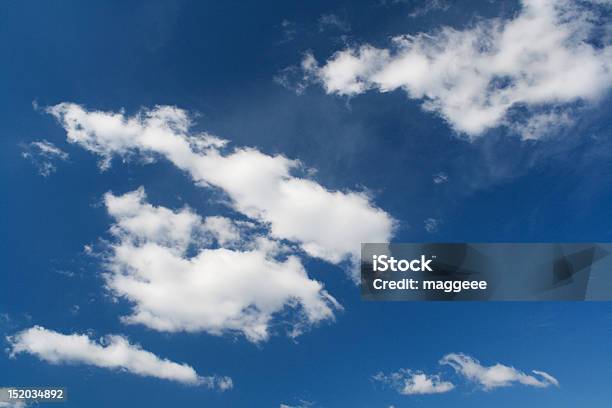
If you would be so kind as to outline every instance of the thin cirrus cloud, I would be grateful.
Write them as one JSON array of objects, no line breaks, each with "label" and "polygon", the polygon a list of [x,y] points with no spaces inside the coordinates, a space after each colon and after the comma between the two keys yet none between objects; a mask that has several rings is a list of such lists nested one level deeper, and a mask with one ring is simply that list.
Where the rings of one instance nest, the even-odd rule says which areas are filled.
[{"label": "thin cirrus cloud", "polygon": [[532,370],[533,375],[527,374],[513,367],[498,363],[491,366],[483,366],[479,361],[472,357],[461,353],[449,353],[440,360],[440,364],[450,366],[459,374],[471,381],[476,383],[481,386],[486,390],[490,390],[501,387],[507,387],[516,384],[521,384],[538,388],[545,388],[551,386],[559,386],[559,381],[549,374],[543,371],[536,370]]},{"label": "thin cirrus cloud", "polygon": [[36,168],[41,176],[47,177],[54,173],[57,169],[56,163],[59,161],[64,161],[68,160],[69,156],[68,154],[52,143],[43,139],[44,140],[35,141],[23,146],[22,157],[32,163]]},{"label": "thin cirrus cloud", "polygon": [[[368,44],[352,47],[336,52],[324,64],[319,64],[311,53],[306,54],[301,64],[306,82],[312,81],[321,83],[328,94],[351,96],[375,89],[382,93],[400,89],[413,99],[421,100],[423,109],[437,113],[456,131],[475,138],[492,128],[505,125],[528,139],[536,139],[570,123],[572,106],[577,102],[594,102],[607,93],[612,85],[612,47],[609,36],[600,38],[600,45],[592,41],[593,31],[605,27],[606,21],[598,13],[603,8],[609,7],[609,2],[574,2],[567,0],[522,0],[522,10],[511,19],[483,19],[463,30],[443,26],[432,33],[422,33],[394,37],[390,48],[378,48]],[[514,114],[526,110],[524,115]]]},{"label": "thin cirrus cloud", "polygon": [[210,334],[240,333],[253,342],[268,340],[270,325],[275,314],[291,309],[296,312],[291,320],[284,322],[290,326],[289,335],[295,337],[314,324],[334,319],[334,311],[341,308],[337,301],[324,290],[321,283],[309,278],[298,257],[291,254],[290,248],[261,234],[253,225],[236,222],[224,217],[214,216],[203,219],[189,208],[174,211],[164,207],[158,207],[148,204],[144,188],[118,196],[106,193],[104,200],[108,213],[115,220],[110,230],[115,239],[110,245],[111,253],[107,256],[105,277],[106,287],[115,295],[129,300],[133,305],[132,315],[122,317],[122,322],[129,324],[141,324],[156,330],[168,332],[206,332]]},{"label": "thin cirrus cloud", "polygon": [[267,226],[271,237],[296,242],[307,255],[337,264],[347,261],[357,265],[359,257],[359,243],[364,242],[388,242],[396,224],[391,216],[373,204],[370,197],[364,192],[331,191],[312,180],[292,175],[302,168],[301,162],[279,155],[271,156],[252,148],[227,149],[228,141],[206,134],[195,134],[190,130],[191,122],[187,112],[176,107],[159,106],[132,116],[111,112],[89,111],[76,104],[62,103],[46,109],[59,121],[66,131],[68,140],[102,157],[101,167],[108,167],[113,156],[139,155],[147,157],[162,156],[182,170],[188,173],[197,185],[221,189],[229,198],[233,209],[255,221]]},{"label": "thin cirrus cloud", "polygon": [[10,356],[14,357],[22,353],[27,353],[53,364],[84,364],[104,368],[121,370],[142,376],[174,381],[188,385],[205,386],[223,391],[234,387],[231,378],[211,376],[207,377],[199,376],[191,366],[174,362],[161,358],[137,345],[131,344],[125,337],[118,335],[110,335],[103,338],[98,342],[91,339],[86,335],[76,334],[63,334],[38,326],[34,326],[7,338],[10,345]]}]

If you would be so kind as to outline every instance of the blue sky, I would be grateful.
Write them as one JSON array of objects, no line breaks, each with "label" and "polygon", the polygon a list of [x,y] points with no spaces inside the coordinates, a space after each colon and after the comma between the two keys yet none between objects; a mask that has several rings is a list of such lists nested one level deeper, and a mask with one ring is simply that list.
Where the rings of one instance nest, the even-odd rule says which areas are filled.
[{"label": "blue sky", "polygon": [[[599,63],[604,73],[581,72],[532,102],[533,84],[510,95],[516,102],[495,120],[485,121],[477,105],[477,123],[464,121],[469,112],[447,105],[458,94],[457,87],[440,86],[434,70],[420,82],[437,105],[427,111],[409,79],[388,91],[376,74],[408,51],[392,46],[391,37],[429,33],[440,43],[442,26],[460,33],[524,18],[526,6],[516,2],[372,2],[247,3],[195,2],[67,2],[10,2],[0,5],[0,81],[2,216],[2,278],[0,286],[0,334],[3,339],[37,325],[61,334],[86,334],[93,340],[115,333],[161,358],[190,365],[199,375],[231,376],[234,388],[223,391],[88,364],[50,364],[35,353],[22,352],[10,357],[11,341],[3,341],[0,359],[0,385],[54,385],[68,387],[68,406],[146,406],[277,407],[281,405],[323,407],[471,407],[608,406],[612,398],[612,309],[608,303],[408,303],[362,302],[351,274],[352,237],[360,234],[326,223],[338,241],[315,251],[304,242],[326,242],[324,236],[312,238],[307,219],[287,218],[272,202],[252,200],[223,175],[202,177],[211,187],[196,185],[192,162],[182,168],[165,153],[138,145],[100,150],[84,139],[70,139],[66,117],[82,106],[84,120],[92,111],[122,113],[126,119],[161,104],[181,108],[193,119],[188,136],[205,132],[230,142],[227,148],[212,151],[226,157],[246,145],[276,164],[278,155],[301,161],[305,167],[292,169],[290,181],[309,180],[343,197],[341,204],[361,214],[362,236],[386,234],[393,242],[447,241],[470,242],[607,242],[612,239],[611,202],[610,36],[610,5],[585,3],[581,13],[594,13],[581,44],[556,44],[583,67]],[[143,186],[146,191],[146,203],[177,212],[187,204],[194,214],[257,223],[249,233],[277,242],[300,260],[309,280],[319,281],[343,308],[333,308],[316,293],[304,294],[303,304],[328,305],[335,319],[313,317],[300,337],[290,338],[287,327],[299,314],[291,309],[273,313],[265,340],[253,341],[233,322],[225,322],[216,335],[208,322],[189,332],[164,330],[147,321],[128,325],[119,318],[131,314],[137,301],[104,280],[109,255],[132,238],[129,228],[116,236],[109,228],[121,224],[121,215],[110,215],[105,193],[122,196]],[[527,374],[536,369],[552,375],[561,385],[540,387],[517,384],[489,389],[437,361],[449,353],[466,353],[487,367],[499,363]],[[456,385],[452,391],[434,394],[403,395],[395,385],[372,380],[377,373],[394,373],[403,368],[435,375]],[[329,73],[338,55],[352,55],[365,71],[356,77],[340,65],[339,70],[364,89],[355,90]],[[507,71],[509,77],[546,67],[548,77],[573,68],[561,55],[550,66],[527,59]],[[365,44],[390,52],[391,60],[378,54],[372,66],[360,52]],[[64,102],[76,104],[53,116],[44,110]],[[447,68],[450,80],[481,80]],[[580,17],[575,26],[553,25],[554,33],[583,28]],[[113,156],[110,167],[102,171],[98,163],[105,152]],[[308,54],[317,61],[314,69],[301,68]],[[440,55],[414,39],[434,61]],[[382,228],[380,221],[394,220],[395,229]],[[103,132],[92,126],[91,133],[98,143]],[[256,202],[255,215],[240,204]],[[464,62],[481,57],[469,49]],[[581,73],[593,80],[578,86]],[[532,118],[553,118],[541,126]],[[297,201],[287,208],[300,208],[307,200]],[[331,259],[337,254],[348,257],[342,262]]]}]

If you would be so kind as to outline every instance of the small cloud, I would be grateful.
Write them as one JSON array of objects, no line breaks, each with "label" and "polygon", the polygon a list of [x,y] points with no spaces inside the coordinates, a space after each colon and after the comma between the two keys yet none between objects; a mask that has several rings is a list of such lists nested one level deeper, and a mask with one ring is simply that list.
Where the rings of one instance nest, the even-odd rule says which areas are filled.
[{"label": "small cloud", "polygon": [[314,75],[318,66],[316,61],[312,53],[306,51],[299,67],[295,65],[288,66],[279,71],[273,78],[274,82],[295,93],[300,96],[315,79],[313,75]]},{"label": "small cloud", "polygon": [[291,405],[285,404],[280,404],[280,408],[309,408],[314,406],[314,402],[304,400],[300,400],[296,403]]},{"label": "small cloud", "polygon": [[427,1],[425,5],[415,8],[412,12],[408,13],[411,18],[416,18],[421,17],[434,11],[446,11],[450,8],[450,4],[444,0],[431,0]]},{"label": "small cloud", "polygon": [[287,43],[292,41],[296,38],[297,32],[297,25],[294,23],[286,19],[283,19],[280,25],[282,32],[283,37],[280,42],[281,44],[283,43]]},{"label": "small cloud", "polygon": [[58,274],[68,278],[72,278],[76,276],[76,275],[73,271],[69,270],[59,269],[54,271],[57,273],[59,273]]},{"label": "small cloud", "polygon": [[47,177],[56,171],[56,161],[66,161],[69,157],[68,153],[63,151],[52,143],[45,140],[31,142],[26,145],[22,145],[22,157],[32,163],[37,169],[39,174],[44,177]]},{"label": "small cloud", "polygon": [[403,395],[413,395],[436,394],[445,393],[454,389],[455,385],[448,381],[443,381],[439,375],[428,375],[420,371],[414,371],[407,369],[402,369],[397,372],[392,373],[387,375],[381,372],[372,377],[374,380],[389,385]]},{"label": "small cloud", "polygon": [[440,184],[448,182],[449,178],[447,174],[443,172],[438,172],[440,173],[435,174],[432,179],[435,184]]},{"label": "small cloud", "polygon": [[298,95],[302,94],[308,86],[308,82],[304,74],[301,69],[296,66],[288,66],[279,71],[273,78],[274,82],[279,85],[290,91],[294,92]]},{"label": "small cloud", "polygon": [[346,32],[350,31],[351,29],[350,23],[334,14],[324,14],[319,17],[318,24],[319,30],[320,32],[325,31],[331,29]]},{"label": "small cloud", "polygon": [[427,218],[424,222],[424,226],[425,230],[429,233],[433,233],[437,232],[439,227],[442,222],[440,219],[432,218]]},{"label": "small cloud", "polygon": [[464,376],[465,378],[482,386],[484,390],[490,390],[501,387],[507,387],[517,383],[538,388],[545,388],[553,385],[559,387],[559,381],[548,373],[536,370],[532,370],[533,375],[527,374],[513,367],[504,365],[499,363],[491,366],[482,366],[479,361],[472,357],[461,353],[449,353],[440,360],[440,364],[451,366],[457,374]]},{"label": "small cloud", "polygon": [[216,384],[216,387],[221,391],[225,391],[230,390],[234,387],[232,378],[225,376],[223,377],[214,377],[213,386]]}]

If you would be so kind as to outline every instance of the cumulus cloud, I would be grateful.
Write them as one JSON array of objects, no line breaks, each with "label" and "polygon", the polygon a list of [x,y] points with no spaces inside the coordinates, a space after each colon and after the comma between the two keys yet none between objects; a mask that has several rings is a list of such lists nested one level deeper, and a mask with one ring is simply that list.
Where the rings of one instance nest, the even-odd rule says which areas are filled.
[{"label": "cumulus cloud", "polygon": [[375,380],[389,385],[395,389],[401,394],[406,395],[431,394],[437,394],[449,392],[455,388],[452,382],[442,380],[439,375],[428,375],[419,371],[414,371],[407,369],[402,370],[389,374],[379,373],[372,377]]},{"label": "cumulus cloud", "polygon": [[10,356],[14,357],[22,352],[33,355],[44,361],[54,364],[85,364],[105,368],[123,370],[137,375],[174,381],[190,385],[200,385],[225,390],[232,387],[232,380],[228,377],[200,377],[191,366],[160,358],[151,352],[144,350],[138,345],[131,344],[125,337],[118,335],[108,335],[97,341],[90,339],[87,335],[75,334],[68,335],[49,330],[39,326],[34,326],[7,338],[10,345]]},{"label": "cumulus cloud", "polygon": [[233,209],[266,227],[273,238],[296,242],[306,254],[337,264],[347,260],[358,264],[360,242],[389,242],[395,221],[385,212],[374,205],[367,193],[350,191],[331,191],[309,178],[295,175],[304,169],[300,162],[280,155],[271,156],[252,148],[228,149],[226,141],[210,135],[192,133],[189,115],[177,107],[161,106],[128,117],[124,113],[89,111],[76,104],[62,103],[47,109],[64,126],[69,141],[101,156],[101,167],[107,169],[113,156],[128,157],[134,155],[151,158],[162,156],[190,175],[196,184],[220,189],[228,196]]},{"label": "cumulus cloud", "polygon": [[106,193],[104,203],[114,222],[110,230],[115,239],[107,260],[106,286],[115,295],[129,300],[133,305],[132,314],[121,319],[127,324],[142,324],[155,330],[171,332],[183,331],[194,332],[204,331],[216,335],[228,332],[238,332],[255,342],[267,340],[273,316],[289,309],[294,310],[296,317],[290,321],[290,336],[296,336],[311,325],[334,318],[334,310],[341,308],[336,300],[324,290],[321,283],[309,278],[300,261],[287,246],[264,235],[250,224],[216,216],[203,219],[189,208],[174,211],[164,207],[157,207],[147,203],[144,188],[118,196]]},{"label": "cumulus cloud", "polygon": [[478,384],[486,390],[491,390],[495,388],[511,386],[516,383],[540,388],[544,388],[553,385],[558,387],[559,383],[557,379],[545,372],[536,370],[532,370],[533,375],[527,374],[513,367],[504,365],[499,363],[491,366],[483,366],[479,361],[472,357],[461,353],[449,353],[440,360],[440,364],[451,366],[457,373]]},{"label": "cumulus cloud", "polygon": [[44,177],[48,177],[57,170],[56,161],[68,161],[69,155],[51,142],[44,140],[35,141],[23,146],[22,157],[32,163],[37,169],[39,174]]},{"label": "cumulus cloud", "polygon": [[[522,10],[511,19],[481,19],[470,27],[460,30],[445,26],[435,32],[398,36],[392,39],[390,48],[379,48],[366,44],[336,52],[320,66],[311,54],[307,54],[302,63],[306,78],[320,82],[329,94],[352,96],[374,89],[382,93],[401,89],[411,98],[421,100],[424,109],[438,114],[447,121],[454,130],[474,138],[492,128],[505,125],[522,133],[525,138],[533,138],[541,134],[533,128],[544,129],[541,125],[560,117],[559,109],[569,108],[577,102],[593,102],[609,91],[612,84],[612,45],[607,37],[592,42],[594,30],[606,25],[605,18],[598,13],[598,7],[606,6],[566,0],[522,0]],[[521,126],[521,118],[540,115],[535,121]]]}]

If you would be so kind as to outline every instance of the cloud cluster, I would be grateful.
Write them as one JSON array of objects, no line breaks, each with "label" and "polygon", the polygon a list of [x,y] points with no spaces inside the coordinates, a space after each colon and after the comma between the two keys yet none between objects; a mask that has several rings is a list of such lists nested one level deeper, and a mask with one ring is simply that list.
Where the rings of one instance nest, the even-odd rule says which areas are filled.
[{"label": "cloud cluster", "polygon": [[302,169],[301,163],[280,155],[270,156],[252,148],[227,149],[227,141],[207,134],[193,134],[190,130],[191,122],[186,112],[175,107],[159,106],[130,117],[120,113],[89,111],[76,104],[62,103],[47,109],[64,126],[69,141],[102,156],[101,167],[108,167],[113,156],[138,155],[148,157],[162,156],[190,175],[196,184],[220,189],[227,195],[234,210],[267,227],[272,238],[296,242],[308,255],[337,264],[347,260],[356,264],[358,260],[359,244],[363,242],[385,242],[390,239],[395,221],[385,212],[373,205],[367,193],[346,191],[331,191],[310,179],[294,175]]},{"label": "cloud cluster", "polygon": [[68,154],[47,140],[41,140],[32,142],[26,145],[22,146],[23,150],[22,155],[23,158],[30,161],[37,169],[39,174],[44,177],[48,177],[57,170],[56,161],[67,161],[69,157]]},{"label": "cloud cluster", "polygon": [[[550,128],[545,123],[569,120],[564,109],[579,101],[593,102],[608,92],[612,84],[612,46],[606,36],[593,42],[593,32],[606,24],[597,11],[604,4],[590,4],[561,0],[523,0],[521,12],[510,19],[482,19],[470,27],[462,30],[443,26],[437,32],[398,36],[392,39],[392,47],[379,48],[366,44],[336,52],[324,64],[319,65],[311,53],[306,55],[301,64],[306,76],[321,83],[329,94],[352,96],[374,89],[384,93],[398,89],[405,91],[410,98],[422,100],[423,109],[438,113],[458,132],[477,137],[489,129],[502,125],[509,126],[527,138],[538,138]],[[527,119],[518,120],[516,112],[527,110]]]},{"label": "cloud cluster", "polygon": [[459,374],[483,387],[485,390],[489,390],[500,387],[506,387],[518,383],[539,388],[544,388],[552,385],[559,386],[559,381],[546,372],[536,370],[532,370],[533,375],[527,374],[510,366],[508,366],[498,363],[489,367],[481,365],[479,361],[472,357],[461,353],[451,353],[440,359],[440,364],[449,365]]},{"label": "cloud cluster", "polygon": [[[143,187],[121,195],[105,193],[104,204],[113,221],[109,231],[113,238],[103,255],[105,288],[113,295],[128,300],[133,310],[121,320],[127,324],[139,324],[164,332],[205,332],[215,335],[237,332],[253,342],[267,341],[274,318],[276,327],[288,327],[288,334],[293,337],[321,321],[332,320],[341,306],[316,280],[310,279],[299,257],[304,254],[336,264],[358,264],[360,242],[389,241],[395,222],[387,213],[373,205],[365,192],[331,191],[303,175],[308,173],[299,162],[280,155],[270,156],[252,148],[228,149],[228,141],[203,133],[192,132],[189,114],[175,107],[159,106],[127,117],[124,113],[89,111],[76,104],[62,103],[46,109],[66,130],[68,140],[100,156],[101,170],[109,167],[114,156],[126,159],[137,157],[146,161],[164,158],[191,176],[197,186],[222,190],[229,206],[240,215],[234,219],[215,215],[203,218],[188,206],[177,210],[149,204]],[[231,388],[233,382],[228,378],[199,377],[191,367],[162,360],[130,343],[122,336],[108,336],[99,344],[82,335],[63,335],[37,326],[10,337],[12,356],[25,351],[49,362],[79,362],[103,367],[120,368],[131,372],[225,389]],[[59,153],[49,143],[37,147],[48,154]]]},{"label": "cloud cluster", "polygon": [[372,379],[387,384],[396,389],[398,393],[405,395],[432,394],[446,393],[454,389],[455,385],[451,382],[441,380],[440,375],[428,375],[419,371],[414,371],[406,369],[401,370],[387,375],[381,372],[377,374]]},{"label": "cloud cluster", "polygon": [[85,364],[105,368],[123,370],[137,375],[157,378],[174,381],[190,385],[200,385],[221,390],[231,389],[233,385],[231,378],[227,377],[200,377],[190,365],[176,363],[166,359],[162,359],[137,345],[131,344],[125,337],[117,335],[107,335],[98,342],[85,335],[73,334],[68,335],[49,330],[39,326],[34,326],[7,338],[10,345],[10,352],[11,358],[21,353],[27,353],[53,364]]},{"label": "cloud cluster", "polygon": [[110,232],[117,238],[111,245],[112,252],[107,261],[106,286],[116,295],[127,299],[134,305],[132,314],[121,319],[126,323],[141,324],[156,330],[172,332],[181,331],[197,332],[202,331],[217,335],[227,332],[240,332],[253,342],[265,340],[269,337],[269,326],[273,316],[287,309],[295,310],[297,316],[291,323],[290,335],[296,336],[309,326],[334,317],[334,311],[341,306],[324,290],[322,284],[309,278],[298,257],[288,254],[289,249],[280,243],[260,234],[247,224],[240,224],[227,218],[216,216],[203,219],[189,208],[173,211],[164,207],[157,207],[147,203],[144,188],[119,196],[107,193],[104,201],[109,214],[115,219]]},{"label": "cloud cluster", "polygon": [[[451,366],[456,374],[488,391],[501,387],[506,387],[519,384],[540,388],[545,388],[551,386],[559,387],[559,381],[545,371],[532,370],[533,375],[527,374],[513,367],[504,365],[500,363],[490,366],[483,366],[479,361],[472,357],[461,353],[450,353],[441,358],[438,364]],[[386,384],[401,394],[406,395],[446,393],[455,389],[456,385],[452,382],[442,379],[440,375],[428,375],[421,371],[415,371],[408,369],[401,369],[388,375],[381,372],[373,376],[373,380]]]}]

